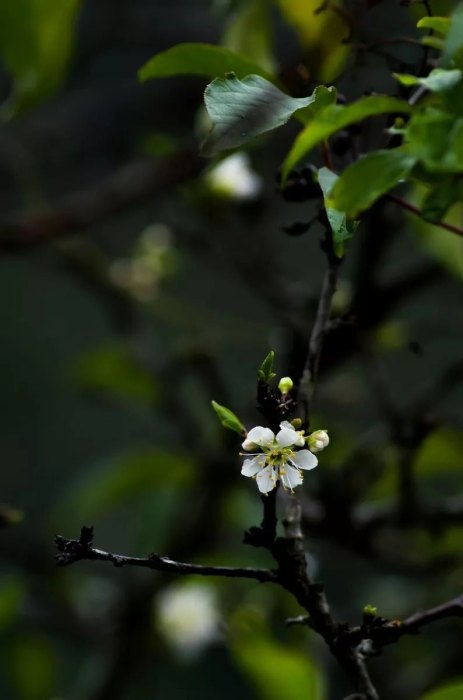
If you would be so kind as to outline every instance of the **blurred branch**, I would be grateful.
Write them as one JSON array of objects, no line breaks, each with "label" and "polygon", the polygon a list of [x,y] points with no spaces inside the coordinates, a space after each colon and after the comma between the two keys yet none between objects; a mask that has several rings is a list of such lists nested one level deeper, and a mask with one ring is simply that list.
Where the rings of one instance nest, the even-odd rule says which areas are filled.
[{"label": "blurred branch", "polygon": [[320,294],[315,321],[311,332],[306,359],[301,378],[298,391],[304,408],[305,419],[309,420],[312,403],[317,379],[324,339],[328,327],[332,301],[336,288],[339,268],[341,261],[334,253],[331,233],[327,233],[324,246],[328,262],[328,268],[325,273]]},{"label": "blurred branch", "polygon": [[198,174],[203,166],[195,150],[186,150],[167,159],[144,158],[130,163],[104,181],[87,189],[72,194],[51,207],[42,209],[19,216],[15,219],[0,221],[0,252],[14,252],[42,244],[51,240],[73,234],[80,233],[110,216],[119,213],[161,190],[168,189]]},{"label": "blurred branch", "polygon": [[274,571],[263,569],[257,569],[248,567],[242,568],[199,565],[175,561],[157,554],[152,554],[147,558],[140,558],[110,553],[93,547],[93,528],[83,526],[78,540],[70,540],[57,535],[55,540],[58,551],[57,562],[59,566],[67,566],[82,560],[96,560],[110,562],[116,567],[133,566],[182,575],[220,576],[231,578],[243,578],[252,579],[262,582],[277,582],[278,578]]}]

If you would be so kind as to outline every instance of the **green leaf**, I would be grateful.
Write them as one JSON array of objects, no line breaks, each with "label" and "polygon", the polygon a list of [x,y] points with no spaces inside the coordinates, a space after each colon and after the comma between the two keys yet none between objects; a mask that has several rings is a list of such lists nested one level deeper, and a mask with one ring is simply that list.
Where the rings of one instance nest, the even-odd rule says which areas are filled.
[{"label": "green leaf", "polygon": [[52,94],[61,84],[67,68],[73,47],[74,31],[77,14],[80,5],[79,0],[39,0],[0,0],[0,56],[13,80],[13,90],[8,102],[2,106],[5,116],[11,117],[24,108],[29,107]]},{"label": "green leaf", "polygon": [[14,689],[13,696],[19,700],[41,700],[52,697],[53,689],[57,674],[57,659],[52,644],[46,636],[26,631],[19,635],[12,635],[7,651],[5,661],[9,670],[10,681]]},{"label": "green leaf", "polygon": [[313,93],[313,102],[296,113],[295,116],[298,120],[304,124],[309,123],[311,119],[313,119],[316,114],[326,107],[336,104],[337,94],[337,89],[332,86],[328,87],[321,85],[316,87]]},{"label": "green leaf", "polygon": [[420,19],[417,24],[417,28],[422,29],[429,29],[437,32],[445,36],[448,32],[450,27],[451,21],[449,17],[426,16]]},{"label": "green leaf", "polygon": [[266,357],[262,363],[258,371],[258,379],[267,383],[271,381],[276,375],[273,371],[274,362],[275,354],[273,350],[271,350]]},{"label": "green leaf", "polygon": [[360,159],[346,168],[334,186],[329,199],[330,206],[341,211],[345,211],[349,217],[353,217],[368,208],[380,197],[392,188],[409,173],[415,162],[415,157],[400,149],[373,152]]},{"label": "green leaf", "polygon": [[444,40],[436,36],[431,35],[422,38],[420,43],[425,46],[435,49],[437,51],[443,51],[444,47]]},{"label": "green leaf", "polygon": [[[432,256],[440,262],[458,278],[463,280],[463,240],[453,233],[425,221],[420,218],[414,216],[410,218],[410,224],[418,235],[420,244],[428,254]],[[451,208],[444,220],[460,226],[463,214],[463,208],[461,204],[457,204]]]},{"label": "green leaf", "polygon": [[463,446],[463,436],[460,432],[447,428],[440,428],[427,437],[420,449],[417,455],[414,467],[417,475],[421,478],[437,475],[441,475],[447,472],[454,472],[458,474],[461,470],[461,457]]},{"label": "green leaf", "polygon": [[153,378],[143,367],[137,364],[125,347],[117,345],[111,345],[96,350],[78,359],[72,370],[72,378],[83,390],[109,393],[118,397],[132,399],[148,404],[153,404],[158,398],[157,387]]},{"label": "green leaf", "polygon": [[463,696],[463,680],[461,680],[440,687],[425,694],[420,700],[460,700]]},{"label": "green leaf", "polygon": [[454,178],[443,178],[428,192],[421,207],[422,216],[427,222],[434,223],[441,221],[451,206],[462,198],[462,183]]},{"label": "green leaf", "polygon": [[275,66],[273,55],[273,43],[272,28],[269,15],[269,4],[264,0],[247,0],[234,15],[226,30],[222,40],[223,45],[228,49],[252,61],[263,69],[273,74]]},{"label": "green leaf", "polygon": [[448,70],[436,68],[425,78],[420,78],[413,75],[394,73],[394,76],[401,84],[406,86],[421,85],[432,92],[442,92],[451,89],[460,82],[463,74],[459,69]]},{"label": "green leaf", "polygon": [[[319,0],[274,0],[285,20],[296,32],[304,57],[304,63],[307,67],[311,77],[321,82],[334,80],[343,69],[351,51],[350,41],[344,41],[348,38],[350,31],[346,18],[338,9],[335,3],[324,3]],[[318,10],[323,6],[323,11]]]},{"label": "green leaf", "polygon": [[265,700],[299,700],[303,697],[313,700],[322,700],[326,697],[323,679],[319,670],[308,654],[293,646],[284,645],[272,639],[259,613],[253,610],[240,610],[231,623],[231,652],[236,663],[242,672],[255,687],[256,697]]},{"label": "green leaf", "polygon": [[233,431],[241,435],[246,435],[246,429],[235,414],[230,410],[214,401],[211,402],[213,408],[219,419],[223,427]]},{"label": "green leaf", "polygon": [[289,173],[297,164],[303,158],[317,145],[329,138],[333,134],[351,124],[369,117],[389,113],[408,113],[412,109],[406,102],[394,98],[383,96],[369,96],[360,99],[356,102],[346,106],[338,105],[331,105],[317,113],[316,117],[299,134],[283,164],[283,181],[285,181]]},{"label": "green leaf", "polygon": [[258,64],[241,55],[223,47],[210,44],[194,43],[184,43],[173,46],[169,49],[154,56],[138,70],[138,79],[142,82],[155,78],[170,77],[180,75],[197,75],[212,78],[233,72],[240,78],[250,74],[256,74],[273,80],[272,76]]},{"label": "green leaf", "polygon": [[408,151],[422,161],[430,171],[441,172],[463,172],[463,118],[457,118],[453,115],[434,108],[428,108],[414,115],[409,124],[407,131]]},{"label": "green leaf", "polygon": [[463,48],[463,3],[459,3],[452,14],[450,26],[445,40],[443,56],[443,61],[447,61],[453,58],[457,61]]},{"label": "green leaf", "polygon": [[345,250],[345,245],[352,236],[358,226],[359,222],[347,220],[346,213],[329,206],[328,201],[330,193],[338,179],[338,175],[325,167],[318,170],[318,180],[324,196],[325,206],[328,219],[333,233],[333,237],[335,252],[338,257],[343,257]]},{"label": "green leaf", "polygon": [[[91,473],[78,484],[73,484],[70,497],[64,500],[65,512],[75,514],[84,521],[90,521],[105,514],[122,505],[140,498],[150,491],[156,494],[160,490],[174,487],[177,492],[191,483],[194,472],[194,466],[191,460],[184,455],[151,448],[146,448],[114,457],[99,465],[93,466]],[[62,519],[66,516],[59,514]]]},{"label": "green leaf", "polygon": [[316,94],[303,98],[293,98],[279,90],[275,85],[258,75],[249,75],[243,80],[238,79],[234,74],[224,79],[218,78],[207,86],[204,97],[207,110],[212,122],[212,129],[202,148],[203,155],[211,156],[219,151],[238,147],[258,136],[285,124],[294,113],[316,101]]}]

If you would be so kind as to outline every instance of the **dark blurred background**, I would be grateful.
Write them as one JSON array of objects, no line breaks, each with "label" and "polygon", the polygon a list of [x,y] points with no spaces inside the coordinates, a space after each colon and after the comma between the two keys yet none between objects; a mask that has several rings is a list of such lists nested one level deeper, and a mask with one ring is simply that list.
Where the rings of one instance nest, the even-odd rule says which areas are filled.
[{"label": "dark blurred background", "polygon": [[[242,531],[260,520],[260,502],[253,484],[239,476],[239,440],[222,430],[209,406],[212,398],[232,408],[249,427],[260,423],[254,405],[256,369],[270,348],[276,350],[279,375],[299,373],[326,262],[319,246],[323,228],[316,221],[300,236],[291,225],[316,219],[322,200],[298,201],[277,189],[277,171],[298,129],[296,122],[260,140],[230,165],[225,182],[199,154],[199,142],[208,129],[201,101],[206,79],[185,76],[139,83],[136,72],[152,55],[182,41],[222,43],[279,72],[293,95],[309,94],[317,83],[335,84],[348,101],[368,92],[399,92],[390,72],[432,66],[434,52],[423,50],[415,25],[424,8],[389,2],[347,2],[355,27],[332,8],[315,15],[319,1],[262,2],[217,0],[2,0],[0,7],[0,304],[1,308],[0,405],[1,520],[0,541],[0,697],[9,700],[131,700],[176,697],[338,700],[350,690],[318,638],[307,629],[286,628],[283,619],[300,611],[284,592],[252,582],[181,579],[148,571],[119,570],[91,561],[65,569],[55,567],[53,535],[77,536],[82,524],[95,525],[97,547],[142,556],[154,551],[184,560],[241,565],[271,565],[263,552],[242,545]],[[388,520],[368,535],[349,529],[349,508],[356,508],[361,517],[388,512],[396,493],[396,465],[411,444],[422,501],[431,509],[461,489],[462,418],[461,403],[463,243],[453,235],[405,216],[383,201],[366,216],[343,266],[333,313],[343,319],[327,339],[313,427],[329,428],[332,442],[304,484],[311,566],[326,586],[338,617],[354,622],[367,602],[386,616],[397,617],[456,595],[461,587],[463,532],[458,518],[423,523]],[[461,674],[461,627],[450,621],[390,649],[372,663],[373,674],[391,699],[417,698],[430,687]],[[378,121],[366,123],[354,133],[360,153],[378,146]],[[347,165],[342,134],[332,142],[337,168]],[[453,3],[434,2],[434,14],[446,14]],[[408,444],[397,425],[420,434]],[[450,220],[461,223],[461,208],[453,208]]]}]

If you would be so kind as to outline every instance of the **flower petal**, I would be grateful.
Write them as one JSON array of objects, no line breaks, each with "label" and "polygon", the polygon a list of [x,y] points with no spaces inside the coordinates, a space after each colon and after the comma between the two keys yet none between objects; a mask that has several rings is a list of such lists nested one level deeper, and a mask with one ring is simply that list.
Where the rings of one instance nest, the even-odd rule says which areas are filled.
[{"label": "flower petal", "polygon": [[297,443],[300,437],[300,435],[295,431],[293,427],[284,427],[276,434],[276,440],[281,447],[288,447],[293,445]]},{"label": "flower petal", "polygon": [[275,437],[273,431],[267,428],[260,426],[256,426],[249,431],[243,444],[243,449],[250,449],[245,445],[249,445],[251,443],[262,447],[272,445]]},{"label": "flower petal", "polygon": [[281,482],[284,487],[292,490],[303,482],[303,477],[299,470],[287,464],[284,469],[285,473],[283,475],[280,470],[280,478]]},{"label": "flower petal", "polygon": [[291,463],[298,468],[308,470],[312,469],[316,467],[318,463],[317,457],[308,450],[304,449],[299,451],[295,453],[293,458],[291,459]]},{"label": "flower petal", "polygon": [[281,429],[286,428],[293,429],[294,431],[294,426],[288,421],[282,421],[279,425],[279,426]]},{"label": "flower petal", "polygon": [[247,477],[252,477],[256,475],[265,465],[265,460],[264,455],[260,454],[251,459],[244,459],[242,467],[241,474]]},{"label": "flower petal", "polygon": [[256,480],[258,488],[261,493],[267,493],[275,488],[276,484],[276,478],[273,466],[267,466],[258,473]]}]

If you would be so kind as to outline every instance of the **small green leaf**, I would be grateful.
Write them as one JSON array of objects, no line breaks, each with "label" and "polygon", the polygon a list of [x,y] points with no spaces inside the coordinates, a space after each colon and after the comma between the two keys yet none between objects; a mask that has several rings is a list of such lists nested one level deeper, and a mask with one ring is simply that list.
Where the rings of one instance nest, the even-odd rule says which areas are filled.
[{"label": "small green leaf", "polygon": [[368,208],[380,197],[392,188],[409,173],[415,162],[415,158],[408,153],[400,149],[373,152],[360,159],[346,168],[334,186],[329,199],[330,206],[338,210],[346,212],[349,217],[353,217]]},{"label": "small green leaf", "polygon": [[425,198],[421,208],[423,219],[431,223],[436,223],[442,220],[450,207],[456,202],[461,200],[462,192],[462,183],[452,178],[445,178],[434,185]]},{"label": "small green leaf", "polygon": [[407,86],[421,85],[432,92],[442,92],[451,89],[460,82],[463,74],[459,69],[448,70],[436,68],[425,78],[420,78],[413,75],[394,73],[394,77],[403,85]]},{"label": "small green leaf", "polygon": [[273,371],[274,362],[275,354],[273,350],[271,350],[266,357],[262,363],[258,371],[258,379],[267,383],[271,381],[276,375]]},{"label": "small green leaf", "polygon": [[318,170],[318,180],[324,196],[325,206],[328,219],[333,233],[333,237],[335,252],[338,257],[343,257],[345,250],[345,246],[347,242],[352,236],[358,226],[359,222],[347,220],[346,213],[338,210],[332,207],[327,204],[330,193],[338,179],[338,175],[325,167]]},{"label": "small green leaf", "polygon": [[445,36],[449,30],[451,21],[449,17],[426,16],[420,19],[417,24],[417,28],[422,29],[429,29],[437,32]]},{"label": "small green leaf", "polygon": [[438,51],[442,51],[444,48],[444,40],[436,36],[430,35],[422,38],[420,43],[424,46],[432,48]]},{"label": "small green leaf", "polygon": [[461,680],[441,687],[431,691],[422,696],[420,700],[460,700],[463,696],[463,680]]},{"label": "small green leaf", "polygon": [[246,435],[246,429],[235,414],[230,410],[214,401],[211,402],[213,408],[219,419],[223,427],[231,430],[241,435]]},{"label": "small green leaf", "polygon": [[389,113],[408,113],[412,108],[404,101],[384,96],[367,96],[347,106],[337,105],[332,105],[322,109],[310,123],[299,134],[283,164],[283,181],[285,181],[289,173],[297,164],[306,155],[318,144],[328,139],[331,135],[353,123],[374,116]]},{"label": "small green leaf", "polygon": [[459,69],[448,70],[437,68],[432,70],[428,76],[424,78],[420,78],[409,74],[394,74],[394,77],[402,84],[406,86],[421,85],[433,92],[442,92],[450,89],[460,82],[463,74]]},{"label": "small green leaf", "polygon": [[315,102],[316,94],[303,98],[294,98],[287,95],[267,80],[258,75],[249,75],[241,81],[235,74],[223,79],[219,77],[207,86],[204,97],[207,110],[212,122],[212,130],[202,147],[203,155],[211,156],[219,151],[238,147],[258,136],[285,124],[295,112]]},{"label": "small green leaf", "polygon": [[138,70],[139,81],[143,82],[155,78],[170,77],[180,75],[197,75],[212,78],[233,72],[240,78],[250,74],[257,74],[273,80],[272,76],[256,63],[241,55],[223,47],[210,44],[194,43],[183,43],[174,46],[154,56]]}]

